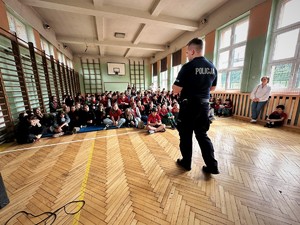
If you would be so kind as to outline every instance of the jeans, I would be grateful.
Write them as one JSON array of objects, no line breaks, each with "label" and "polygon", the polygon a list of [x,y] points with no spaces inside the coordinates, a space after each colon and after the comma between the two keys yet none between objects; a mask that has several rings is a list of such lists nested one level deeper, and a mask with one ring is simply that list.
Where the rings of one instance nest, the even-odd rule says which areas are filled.
[{"label": "jeans", "polygon": [[[107,118],[103,120],[104,124],[107,125],[112,126],[113,125],[113,121],[111,119]],[[118,121],[118,123],[117,127],[119,128],[127,121],[123,118],[119,118],[121,119]]]},{"label": "jeans", "polygon": [[251,118],[255,120],[257,119],[261,110],[266,103],[268,101],[263,101],[265,102],[252,102],[251,108],[251,112],[252,112]]}]

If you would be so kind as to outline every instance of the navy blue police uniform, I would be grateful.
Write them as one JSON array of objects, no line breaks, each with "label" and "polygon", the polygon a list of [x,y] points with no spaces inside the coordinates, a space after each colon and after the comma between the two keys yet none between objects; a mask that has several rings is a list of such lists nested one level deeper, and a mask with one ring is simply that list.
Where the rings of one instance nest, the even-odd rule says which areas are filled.
[{"label": "navy blue police uniform", "polygon": [[218,163],[214,156],[214,149],[210,139],[207,135],[207,131],[209,130],[210,124],[208,116],[210,91],[211,86],[216,86],[217,82],[217,71],[213,64],[204,57],[196,57],[182,67],[174,83],[174,84],[182,88],[180,95],[180,109],[178,117],[178,124],[177,128],[179,132],[180,140],[180,149],[183,159],[178,163],[189,171],[191,169],[192,153],[192,136],[194,131],[200,147],[204,161],[207,167],[217,171]]}]

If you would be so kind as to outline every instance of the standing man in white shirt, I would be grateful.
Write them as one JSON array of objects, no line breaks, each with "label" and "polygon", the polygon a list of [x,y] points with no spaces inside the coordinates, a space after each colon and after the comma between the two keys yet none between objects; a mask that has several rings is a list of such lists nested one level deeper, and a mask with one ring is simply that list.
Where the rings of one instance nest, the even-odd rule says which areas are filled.
[{"label": "standing man in white shirt", "polygon": [[252,101],[251,110],[252,113],[251,118],[251,123],[255,123],[256,122],[260,112],[263,107],[267,102],[268,101],[271,90],[271,87],[268,85],[269,81],[269,77],[267,76],[265,76],[261,78],[261,81],[262,83],[255,87],[251,93],[250,97]]}]

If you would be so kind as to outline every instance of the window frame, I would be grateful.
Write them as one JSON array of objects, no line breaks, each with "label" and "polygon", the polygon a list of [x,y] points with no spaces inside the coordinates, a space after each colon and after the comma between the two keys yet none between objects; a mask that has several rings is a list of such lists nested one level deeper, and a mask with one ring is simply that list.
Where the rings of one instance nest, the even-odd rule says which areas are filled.
[{"label": "window frame", "polygon": [[[7,17],[9,24],[9,31],[15,33],[15,34],[18,38],[18,40],[20,43],[27,44],[29,41],[29,33],[27,24],[25,23],[20,19],[14,15],[15,14],[10,12],[12,11],[8,10],[7,11]],[[22,25],[22,26],[24,29],[26,35],[23,37],[20,32],[22,31],[20,30],[19,30],[16,22],[17,22]],[[12,30],[10,24],[10,16],[13,20],[13,26],[15,30]]]},{"label": "window frame", "polygon": [[[237,25],[238,25],[245,21],[248,21],[248,33],[249,31],[249,24],[250,22],[249,13],[246,13],[227,24],[221,27],[217,30],[217,47],[218,45],[216,52],[217,57],[216,58],[216,63],[218,71],[218,84],[220,84],[222,79],[220,75],[225,72],[226,74],[225,83],[225,87],[221,87],[217,84],[217,90],[223,90],[228,91],[226,90],[235,91],[239,91],[241,87],[242,78],[245,60],[248,37],[246,40],[236,43],[234,43],[234,39]],[[233,67],[234,59],[234,50],[240,48],[238,47],[242,47],[245,46],[244,61],[243,65],[239,66]],[[230,82],[229,84],[230,76],[229,78],[230,73],[236,71],[240,71],[241,69],[241,75],[239,88],[234,89],[230,87]],[[231,27],[230,45],[226,47],[220,48],[221,44],[221,32]],[[229,51],[228,63],[227,67],[223,69],[219,69],[220,55],[222,53],[227,52],[225,51]]]},{"label": "window frame", "polygon": [[[168,70],[164,70],[166,71],[160,72],[160,84],[159,86],[161,90],[164,88],[167,90],[168,88]],[[163,83],[165,83],[165,86],[163,86]],[[163,76],[165,76],[164,78],[163,80]]]},{"label": "window frame", "polygon": [[[272,91],[279,92],[300,92],[300,87],[297,87],[297,81],[300,77],[297,77],[298,70],[300,70],[300,21],[292,24],[286,25],[288,26],[278,28],[284,4],[290,1],[288,0],[283,0],[278,3],[275,15],[275,21],[271,33],[270,49],[269,52],[267,66],[267,74],[270,75],[270,84],[272,87]],[[293,57],[286,58],[282,59],[272,60],[275,52],[275,48],[276,38],[280,35],[291,31],[298,29],[298,37],[295,50],[295,53]],[[291,63],[292,65],[291,71],[290,78],[288,82],[288,86],[284,88],[277,87],[273,87],[273,77],[271,73],[273,66],[280,65],[288,64]]]},{"label": "window frame", "polygon": [[178,75],[178,74],[182,67],[182,64],[179,64],[179,65],[171,67],[171,73],[170,80],[171,78],[170,83],[170,90],[172,90],[172,86],[174,83]]}]

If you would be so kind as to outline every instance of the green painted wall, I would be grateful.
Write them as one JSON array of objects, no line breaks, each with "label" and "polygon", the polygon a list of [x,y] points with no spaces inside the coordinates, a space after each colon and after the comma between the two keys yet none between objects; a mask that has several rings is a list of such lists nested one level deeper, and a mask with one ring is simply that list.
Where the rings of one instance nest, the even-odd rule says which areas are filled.
[{"label": "green painted wall", "polygon": [[263,60],[265,51],[266,41],[266,36],[262,36],[248,41],[246,46],[245,59],[243,72],[241,84],[241,92],[251,92],[254,87],[259,83],[260,83],[260,78],[263,74],[262,73]]},{"label": "green painted wall", "polygon": [[[101,67],[102,87],[103,91],[122,91],[122,92],[126,90],[128,84],[131,84],[130,75],[130,70],[129,59],[124,58],[120,57],[102,57],[104,58],[100,58]],[[125,63],[125,76],[108,75],[107,72],[107,62]],[[85,94],[84,81],[83,74],[81,66],[81,62],[79,58],[74,58],[73,63],[74,61],[74,64],[75,70],[79,72],[80,76],[80,80],[81,92]],[[146,88],[147,90],[151,83],[150,68],[149,62],[148,60],[144,60],[144,76],[145,90]],[[142,64],[143,59],[130,59],[131,63],[134,61],[136,62],[138,61]],[[86,62],[86,58],[83,58],[83,61]],[[131,70],[133,70],[132,67]]]},{"label": "green painted wall", "polygon": [[279,1],[277,0],[272,0],[272,6],[270,14],[269,23],[267,31],[264,35],[253,38],[247,41],[245,56],[245,61],[242,78],[241,85],[241,92],[251,92],[255,86],[261,82],[260,80],[261,76],[266,76],[264,75],[270,76],[270,74],[266,74],[271,44],[272,32],[273,31],[276,14],[277,9]]},{"label": "green painted wall", "polygon": [[212,51],[211,53],[207,53],[205,54],[205,58],[206,58],[211,61],[213,62],[214,57],[214,53]]}]

